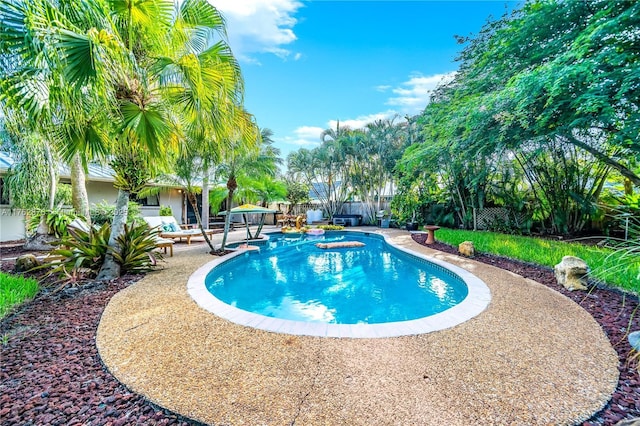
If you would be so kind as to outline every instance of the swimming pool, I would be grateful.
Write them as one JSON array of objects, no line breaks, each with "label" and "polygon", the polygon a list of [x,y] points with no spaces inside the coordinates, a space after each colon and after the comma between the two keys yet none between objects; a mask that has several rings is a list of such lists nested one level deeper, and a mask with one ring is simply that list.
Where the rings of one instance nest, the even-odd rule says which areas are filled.
[{"label": "swimming pool", "polygon": [[[422,333],[450,327],[466,320],[485,309],[490,299],[488,288],[478,278],[459,268],[394,246],[378,234],[351,232],[331,232],[322,237],[309,237],[302,235],[272,234],[269,240],[262,243],[260,253],[237,252],[227,259],[211,262],[198,270],[189,280],[189,293],[204,308],[234,322],[266,330],[294,334],[342,337],[386,337]],[[325,249],[316,247],[317,242],[339,242],[348,240],[364,243],[364,247]]]}]

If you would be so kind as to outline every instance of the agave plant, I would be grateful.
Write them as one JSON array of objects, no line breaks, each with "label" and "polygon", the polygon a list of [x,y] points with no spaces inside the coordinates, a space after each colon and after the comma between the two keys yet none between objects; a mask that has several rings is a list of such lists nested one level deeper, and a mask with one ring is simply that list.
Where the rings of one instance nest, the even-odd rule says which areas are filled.
[{"label": "agave plant", "polygon": [[124,233],[118,237],[118,244],[121,250],[113,253],[114,258],[121,266],[122,272],[137,273],[148,272],[157,266],[157,262],[163,258],[160,252],[154,252],[156,245],[156,240],[158,231],[150,229],[146,224],[137,225],[135,222],[130,225],[125,224]]},{"label": "agave plant", "polygon": [[68,228],[68,236],[64,237],[60,240],[60,248],[56,249],[51,252],[51,256],[53,268],[49,273],[51,275],[58,275],[61,281],[70,282],[77,282],[84,278],[88,278],[95,277],[100,267],[104,261],[108,248],[108,241],[110,233],[110,225],[106,223],[99,228],[90,227],[87,231],[71,227]]},{"label": "agave plant", "polygon": [[[51,261],[42,267],[54,267],[49,271],[49,275],[57,275],[64,284],[76,283],[84,279],[96,277],[110,249],[108,242],[111,230],[110,223],[104,223],[101,227],[84,230],[73,228],[68,229],[69,235],[60,239],[60,248],[53,250],[50,257]],[[120,252],[113,252],[114,259],[120,264],[123,271],[134,273],[146,272],[153,269],[163,257],[160,253],[151,253],[155,248],[156,231],[152,231],[146,224],[140,225],[133,224],[125,226],[125,232],[118,238]]]}]

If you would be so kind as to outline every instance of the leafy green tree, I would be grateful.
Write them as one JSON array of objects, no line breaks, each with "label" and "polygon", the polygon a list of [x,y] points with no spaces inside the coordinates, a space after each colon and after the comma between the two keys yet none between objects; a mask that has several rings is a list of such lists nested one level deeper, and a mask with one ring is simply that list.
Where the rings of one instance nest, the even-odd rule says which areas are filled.
[{"label": "leafy green tree", "polygon": [[[639,113],[637,76],[638,50],[633,48],[635,34],[640,28],[638,3],[629,1],[612,2],[593,0],[583,2],[529,1],[520,9],[484,26],[478,35],[461,41],[468,44],[460,56],[460,70],[451,82],[437,89],[419,121],[421,140],[416,148],[406,152],[403,161],[408,164],[419,164],[437,171],[437,184],[447,188],[448,195],[455,204],[459,220],[468,225],[471,210],[489,204],[510,203],[514,209],[524,209],[526,204],[534,202],[538,218],[554,232],[578,232],[593,214],[593,206],[607,177],[621,177],[637,186],[640,182],[636,171],[639,157],[638,134]],[[519,181],[505,184],[504,176],[511,176]]]},{"label": "leafy green tree", "polygon": [[290,214],[296,205],[303,203],[309,202],[309,186],[305,183],[299,182],[295,180],[289,179],[285,179],[286,193],[286,199],[289,203],[288,212],[286,212]]},{"label": "leafy green tree", "polygon": [[634,1],[593,1],[530,1],[515,13],[485,27],[479,36],[473,39],[461,55],[461,70],[450,87],[450,99],[460,107],[453,111],[467,116],[467,150],[490,150],[499,145],[515,148],[519,143],[539,138],[550,140],[560,137],[612,168],[636,185],[640,185],[640,179],[633,169],[640,156],[640,147],[637,136],[640,132],[639,89],[637,85],[639,51],[633,48],[635,34],[640,28],[640,4]]}]

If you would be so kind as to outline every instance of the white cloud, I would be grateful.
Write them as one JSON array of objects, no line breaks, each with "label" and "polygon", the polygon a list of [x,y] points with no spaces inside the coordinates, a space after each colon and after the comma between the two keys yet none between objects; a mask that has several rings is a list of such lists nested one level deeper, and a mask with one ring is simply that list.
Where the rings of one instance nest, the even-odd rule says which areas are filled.
[{"label": "white cloud", "polygon": [[299,59],[299,54],[293,53],[285,47],[297,39],[293,29],[297,22],[293,15],[304,5],[299,0],[209,0],[226,18],[229,43],[235,55],[238,59],[250,62],[256,62],[251,55],[257,53],[271,53],[284,59],[293,56],[294,61]]},{"label": "white cloud", "polygon": [[[390,119],[399,114],[398,112],[393,110],[388,110],[383,112],[360,116],[354,119],[340,120],[340,126],[347,126],[352,129],[359,129],[364,128],[368,124],[373,122],[377,120],[381,120]],[[328,124],[328,128],[335,129],[337,125],[337,120],[330,120]]]},{"label": "white cloud", "polygon": [[293,132],[293,136],[287,136],[279,140],[283,143],[300,147],[309,148],[313,148],[321,144],[320,135],[325,129],[320,127],[308,126],[302,126],[297,128]]},{"label": "white cloud", "polygon": [[396,96],[389,98],[386,104],[400,107],[403,113],[412,114],[416,114],[425,108],[425,106],[429,103],[432,91],[439,85],[449,82],[454,78],[456,72],[452,72],[444,74],[437,74],[429,76],[415,75],[398,87],[391,90]]},{"label": "white cloud", "polygon": [[390,89],[391,89],[392,86],[388,85],[380,85],[375,87],[375,90],[382,92],[384,92]]}]

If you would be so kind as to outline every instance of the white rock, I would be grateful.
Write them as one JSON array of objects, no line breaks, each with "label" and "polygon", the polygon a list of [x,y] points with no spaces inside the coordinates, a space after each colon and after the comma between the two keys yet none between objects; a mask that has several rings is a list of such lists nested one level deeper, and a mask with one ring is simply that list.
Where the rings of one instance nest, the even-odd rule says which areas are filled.
[{"label": "white rock", "polygon": [[576,290],[587,290],[587,278],[586,276],[589,271],[588,265],[580,258],[572,256],[564,256],[561,262],[554,267],[555,276],[558,284],[562,285],[567,289],[571,291]]}]

